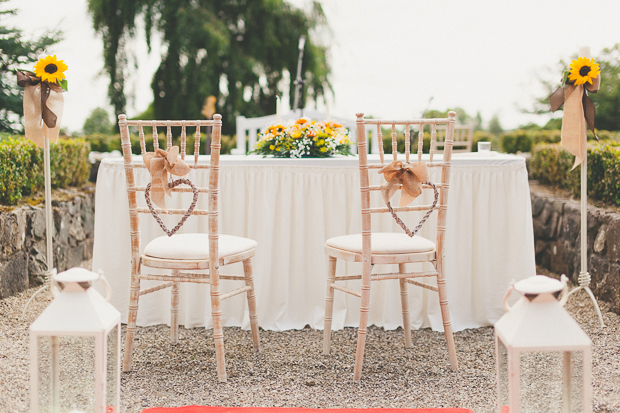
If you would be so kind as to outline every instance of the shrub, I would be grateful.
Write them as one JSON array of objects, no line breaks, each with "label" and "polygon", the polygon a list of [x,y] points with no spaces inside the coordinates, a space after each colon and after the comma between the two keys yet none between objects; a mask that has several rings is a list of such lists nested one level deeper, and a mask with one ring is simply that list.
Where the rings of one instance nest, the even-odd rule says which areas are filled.
[{"label": "shrub", "polygon": [[[502,133],[500,136],[500,145],[502,150],[507,153],[530,152],[534,144],[547,143],[559,143],[561,140],[561,130],[525,130],[521,129]],[[620,141],[620,132],[601,131],[597,131],[597,135],[601,141]],[[588,130],[588,140],[595,140],[593,133]]]},{"label": "shrub", "polygon": [[[616,177],[620,176],[620,143],[614,139],[610,141],[592,142],[588,143],[588,175],[587,179],[588,191],[588,197],[615,205],[620,205],[620,180]],[[530,169],[531,177],[544,184],[570,190],[575,195],[580,196],[580,167],[571,170],[574,163],[574,156],[557,144],[539,144],[534,146],[530,163]]]},{"label": "shrub", "polygon": [[[43,149],[38,148],[35,144],[23,137],[11,136],[0,137],[0,204],[9,205],[14,205],[24,196],[31,194],[44,186],[44,169]],[[53,188],[64,188],[70,186],[80,186],[86,183],[90,172],[90,164],[88,160],[88,155],[91,146],[83,139],[60,139],[57,144],[50,144],[51,183]]]},{"label": "shrub", "polygon": [[491,142],[492,150],[499,150],[499,142],[495,135],[489,132],[483,131],[475,131],[474,133],[472,147],[472,152],[477,152],[477,146],[478,142]]}]

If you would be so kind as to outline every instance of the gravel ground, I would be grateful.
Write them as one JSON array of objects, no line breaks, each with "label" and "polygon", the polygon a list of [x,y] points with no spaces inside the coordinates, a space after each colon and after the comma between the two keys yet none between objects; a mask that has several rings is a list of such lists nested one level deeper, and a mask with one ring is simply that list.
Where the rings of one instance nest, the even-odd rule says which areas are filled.
[{"label": "gravel ground", "polygon": [[[326,356],[322,354],[322,331],[307,329],[281,332],[261,331],[262,351],[257,354],[252,351],[250,332],[234,328],[224,328],[229,382],[220,385],[216,380],[215,359],[212,331],[202,328],[180,329],[179,345],[171,346],[168,341],[168,326],[138,328],[134,357],[134,371],[122,375],[121,401],[124,413],[140,412],[145,407],[190,405],[265,406],[289,406],[323,408],[354,407],[387,407],[410,408],[433,407],[465,407],[477,412],[495,412],[496,390],[493,332],[491,327],[465,330],[454,334],[460,365],[457,372],[450,371],[443,333],[425,329],[413,331],[414,348],[404,348],[402,330],[387,331],[371,326],[368,337],[362,382],[354,383],[352,377],[357,329],[349,328],[333,332],[332,355]],[[24,306],[35,290],[31,289],[17,296],[0,301],[0,412],[27,412],[29,404],[29,377],[28,326],[51,300],[49,293],[40,294],[31,305],[25,317],[20,317]],[[570,297],[567,308],[593,340],[594,412],[620,412],[620,316],[607,311],[607,305],[601,305],[607,327],[600,329],[592,306],[585,293],[580,292]]]}]

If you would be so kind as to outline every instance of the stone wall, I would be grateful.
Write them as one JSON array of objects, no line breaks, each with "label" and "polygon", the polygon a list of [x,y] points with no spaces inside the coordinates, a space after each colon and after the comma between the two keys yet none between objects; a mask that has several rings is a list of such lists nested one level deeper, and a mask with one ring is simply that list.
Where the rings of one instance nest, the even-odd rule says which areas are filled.
[{"label": "stone wall", "polygon": [[[566,274],[576,285],[581,265],[580,252],[580,201],[557,197],[544,188],[530,184],[537,264],[557,274]],[[597,298],[610,303],[612,311],[620,314],[620,213],[588,205],[588,252],[588,270],[592,279],[590,286]]]},{"label": "stone wall", "polygon": [[[9,211],[0,213],[0,299],[13,295],[30,287],[36,286],[42,282],[42,275],[47,269],[47,255],[45,209],[43,204],[35,206],[21,206]],[[52,201],[54,222],[53,228],[54,266],[60,271],[79,265],[84,261],[91,259],[94,236],[94,187],[78,191],[74,189],[66,190],[55,190]]]}]

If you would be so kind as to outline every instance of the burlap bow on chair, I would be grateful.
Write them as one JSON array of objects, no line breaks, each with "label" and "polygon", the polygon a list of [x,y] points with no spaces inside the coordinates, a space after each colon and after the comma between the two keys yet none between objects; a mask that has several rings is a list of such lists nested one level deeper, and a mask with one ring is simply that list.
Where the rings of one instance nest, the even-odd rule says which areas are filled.
[{"label": "burlap bow on chair", "polygon": [[402,189],[399,206],[406,206],[418,197],[422,192],[422,184],[429,181],[428,169],[426,163],[422,162],[418,162],[411,164],[404,164],[400,161],[394,161],[379,170],[378,174],[383,174],[387,182],[381,185],[381,189],[383,198],[386,203],[390,202],[391,198],[398,189],[398,185],[402,184]]},{"label": "burlap bow on chair", "polygon": [[19,86],[24,87],[23,107],[24,111],[24,116],[25,136],[32,141],[39,147],[44,148],[44,138],[49,139],[53,144],[57,142],[64,105],[63,90],[60,86],[46,81],[44,82],[32,72],[22,71],[17,71],[17,82]]},{"label": "burlap bow on chair", "polygon": [[[423,162],[419,162],[403,165],[402,161],[394,161],[379,170],[378,174],[383,174],[387,182],[381,185],[381,190],[384,201],[393,217],[399,226],[406,232],[408,236],[413,237],[421,228],[435,208],[438,201],[438,192],[436,187],[430,180],[427,165]],[[433,204],[412,232],[401,219],[397,215],[391,206],[390,199],[398,189],[400,184],[402,187],[399,207],[406,206],[418,197],[422,192],[422,184],[430,185],[433,189],[435,194]]]},{"label": "burlap bow on chair", "polygon": [[143,155],[143,159],[148,170],[151,176],[151,198],[154,203],[162,209],[167,210],[165,203],[165,195],[171,196],[171,192],[168,183],[168,173],[178,176],[184,176],[190,172],[190,167],[178,156],[179,152],[178,146],[172,146],[168,152],[158,148],[156,152],[148,152]]}]

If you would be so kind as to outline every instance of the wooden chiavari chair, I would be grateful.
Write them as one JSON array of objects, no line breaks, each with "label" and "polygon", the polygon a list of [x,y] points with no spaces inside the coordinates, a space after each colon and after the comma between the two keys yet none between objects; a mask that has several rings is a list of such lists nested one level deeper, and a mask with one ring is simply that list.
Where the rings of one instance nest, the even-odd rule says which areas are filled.
[{"label": "wooden chiavari chair", "polygon": [[[455,125],[454,132],[452,153],[471,152],[473,148],[473,143],[474,127],[471,125]],[[435,142],[436,150],[444,150],[446,135],[446,125],[438,125],[437,129],[436,138],[431,136],[431,142]]]},{"label": "wooden chiavari chair", "polygon": [[[250,322],[254,349],[259,352],[259,335],[251,260],[255,253],[256,241],[246,238],[218,234],[218,207],[219,163],[221,143],[221,115],[216,114],[212,120],[170,121],[127,120],[126,115],[119,115],[119,121],[129,203],[131,242],[131,279],[129,311],[122,371],[131,371],[133,342],[136,326],[139,296],[171,287],[171,317],[170,342],[176,345],[178,334],[179,288],[181,282],[209,284],[211,301],[218,381],[226,382],[221,301],[241,293],[246,293],[248,302]],[[157,128],[166,127],[166,152],[172,148],[172,127],[181,127],[179,158],[186,160],[186,128],[195,128],[195,138],[193,162],[188,159],[187,165],[193,169],[209,169],[209,187],[197,187],[197,195],[208,196],[208,209],[194,209],[190,215],[208,216],[208,233],[187,233],[161,236],[149,242],[141,253],[139,213],[151,214],[150,208],[138,207],[137,194],[145,194],[147,186],[137,186],[133,168],[147,168],[143,162],[133,162],[129,126],[138,127],[142,155],[146,154],[144,127],[152,127],[154,153],[159,149]],[[200,130],[209,126],[213,128],[210,161],[209,165],[198,163],[200,148]],[[244,276],[220,275],[220,267],[239,262],[243,263]],[[220,280],[239,280],[245,282],[245,286],[224,294],[220,294]],[[158,214],[185,215],[187,210],[154,208]],[[161,284],[140,290],[141,280],[158,280]],[[194,192],[187,184],[171,188],[172,194],[180,192]],[[145,267],[169,270],[166,274],[148,274]],[[208,270],[208,274],[193,271]]]},{"label": "wooden chiavari chair", "polygon": [[[448,118],[401,121],[373,119],[364,119],[363,114],[357,114],[358,144],[361,198],[362,233],[331,238],[326,241],[325,250],[328,260],[324,339],[324,353],[329,355],[330,349],[334,291],[338,290],[361,298],[360,315],[354,373],[354,380],[361,380],[365,342],[367,330],[371,282],[398,278],[400,285],[402,312],[406,347],[412,347],[407,290],[407,283],[438,292],[451,367],[454,371],[458,366],[449,312],[444,269],[444,256],[446,220],[453,136],[456,116],[456,112],[449,112]],[[371,207],[370,198],[372,193],[381,195],[381,185],[369,185],[369,169],[377,171],[387,165],[382,145],[380,145],[380,163],[369,164],[367,160],[368,149],[366,125],[376,125],[379,142],[382,142],[381,126],[391,127],[393,161],[397,161],[397,125],[405,125],[405,162],[409,165],[410,155],[410,128],[417,125],[422,138],[425,127],[430,127],[432,137],[436,134],[438,125],[446,125],[445,147],[442,158],[434,157],[434,146],[431,147],[427,168],[441,168],[441,181],[435,184],[431,183],[422,185],[422,190],[436,190],[435,195],[437,215],[437,233],[435,243],[416,234],[412,237],[405,233],[372,233],[371,228],[371,218],[373,214],[390,213],[389,207]],[[337,259],[362,263],[362,275],[336,276]],[[405,264],[431,262],[435,270],[429,271],[406,272]],[[398,272],[391,273],[371,274],[375,264],[398,264]],[[427,218],[433,205],[411,205],[393,208],[393,212],[418,211],[427,211]],[[361,278],[361,292],[346,287],[336,282]],[[418,139],[417,161],[422,162],[423,140]],[[437,286],[419,281],[423,277],[436,277]]]}]

